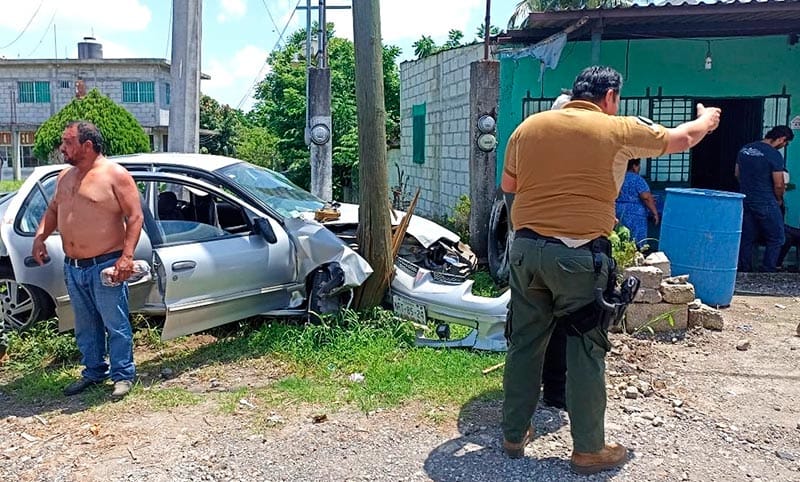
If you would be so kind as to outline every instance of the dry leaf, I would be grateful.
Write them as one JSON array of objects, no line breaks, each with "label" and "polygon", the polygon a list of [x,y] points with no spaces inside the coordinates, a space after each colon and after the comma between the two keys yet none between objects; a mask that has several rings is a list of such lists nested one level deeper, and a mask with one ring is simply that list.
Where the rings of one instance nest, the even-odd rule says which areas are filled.
[{"label": "dry leaf", "polygon": [[327,415],[325,414],[318,414],[313,416],[312,417],[312,422],[316,424],[321,423],[323,423],[327,421]]}]

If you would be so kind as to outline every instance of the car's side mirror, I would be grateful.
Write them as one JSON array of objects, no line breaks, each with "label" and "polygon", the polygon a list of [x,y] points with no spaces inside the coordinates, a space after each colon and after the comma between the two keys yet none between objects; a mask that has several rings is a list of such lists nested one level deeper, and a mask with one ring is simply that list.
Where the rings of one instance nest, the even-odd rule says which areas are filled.
[{"label": "car's side mirror", "polygon": [[275,233],[269,221],[265,218],[258,218],[254,220],[254,230],[257,234],[261,235],[266,242],[270,244],[274,244],[278,241]]}]

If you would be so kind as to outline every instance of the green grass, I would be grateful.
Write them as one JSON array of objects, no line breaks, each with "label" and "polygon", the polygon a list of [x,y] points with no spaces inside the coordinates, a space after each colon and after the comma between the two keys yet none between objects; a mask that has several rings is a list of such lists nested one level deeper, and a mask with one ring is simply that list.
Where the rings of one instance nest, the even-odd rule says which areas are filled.
[{"label": "green grass", "polygon": [[492,297],[497,297],[504,291],[497,284],[487,270],[481,270],[476,272],[471,276],[474,282],[471,293],[477,296]]},{"label": "green grass", "polygon": [[[305,403],[331,407],[350,405],[366,412],[417,401],[435,405],[462,405],[487,393],[496,393],[501,384],[502,370],[485,376],[480,373],[482,369],[502,361],[503,354],[456,349],[415,348],[413,327],[384,310],[376,309],[361,313],[346,311],[334,317],[326,317],[319,325],[298,325],[283,321],[251,320],[212,331],[218,341],[190,349],[187,338],[162,344],[153,343],[151,327],[138,340],[148,346],[157,345],[158,351],[155,358],[137,365],[140,372],[159,373],[162,368],[169,367],[177,378],[187,369],[199,373],[234,370],[240,361],[244,367],[252,360],[268,361],[270,366],[279,367],[278,379],[253,388],[241,388],[225,394],[197,395],[178,388],[162,388],[157,384],[135,389],[128,398],[143,402],[154,410],[198,403],[204,397],[216,397],[223,412],[232,413],[239,408],[239,400],[246,398],[260,408],[286,406]],[[55,334],[52,326],[46,325],[12,337],[9,349],[11,360],[3,369],[5,378],[14,377],[4,391],[23,399],[42,398],[59,399],[62,389],[78,372],[79,359],[72,335]],[[352,381],[349,376],[357,373],[365,376],[362,382]],[[98,402],[107,394],[99,389]]]},{"label": "green grass", "polygon": [[20,180],[21,181],[2,180],[4,181],[0,181],[0,193],[10,192],[18,190],[24,181]]}]

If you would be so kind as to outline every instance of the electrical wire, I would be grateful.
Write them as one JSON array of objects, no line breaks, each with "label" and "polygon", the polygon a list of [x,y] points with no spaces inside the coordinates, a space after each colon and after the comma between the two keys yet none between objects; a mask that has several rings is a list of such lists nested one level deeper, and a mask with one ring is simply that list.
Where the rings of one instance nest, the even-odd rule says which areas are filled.
[{"label": "electrical wire", "polygon": [[41,0],[38,6],[29,20],[23,29],[17,37],[9,43],[3,46],[0,46],[0,50],[6,49],[18,41],[25,33],[39,12],[45,0]]},{"label": "electrical wire", "polygon": [[277,41],[265,60],[262,66],[251,85],[237,105],[237,109],[241,109],[242,106],[254,89],[263,75],[265,70],[268,65],[268,60],[270,55],[277,50],[289,25],[294,17],[296,11],[302,1],[303,0],[298,0],[281,32]]},{"label": "electrical wire", "polygon": [[41,45],[43,41],[47,35],[54,21],[55,16],[58,12],[58,8],[56,7],[55,11],[54,11],[46,28],[45,29],[43,34],[39,41],[32,51],[28,53],[26,57],[31,57]]},{"label": "electrical wire", "polygon": [[279,28],[266,2],[266,0],[262,0],[262,2],[273,25],[274,29],[275,33],[276,32],[280,29]]}]

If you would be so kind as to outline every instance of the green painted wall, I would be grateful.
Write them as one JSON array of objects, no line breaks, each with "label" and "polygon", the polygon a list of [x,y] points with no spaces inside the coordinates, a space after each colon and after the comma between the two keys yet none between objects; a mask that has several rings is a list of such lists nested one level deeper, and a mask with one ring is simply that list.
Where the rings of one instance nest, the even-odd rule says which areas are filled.
[{"label": "green painted wall", "polygon": [[[600,64],[612,66],[624,75],[623,96],[643,96],[648,86],[653,96],[661,86],[663,95],[710,97],[748,97],[781,94],[785,88],[787,94],[791,95],[790,118],[800,114],[800,44],[789,46],[787,36],[711,39],[710,45],[713,61],[712,70],[703,69],[708,45],[705,40],[657,40],[603,41],[601,51]],[[547,70],[539,83],[539,61],[531,58],[516,60],[502,59],[500,69],[500,95],[498,119],[498,163],[502,162],[507,139],[522,119],[522,100],[530,90],[531,97],[556,97],[562,88],[570,88],[576,75],[591,62],[591,42],[570,42],[565,46],[557,70]],[[795,131],[796,139],[787,149],[787,165],[792,175],[792,182],[800,185],[800,131]],[[800,189],[787,193],[788,220],[797,222],[800,212]],[[503,172],[500,165],[497,170],[498,176]]]}]

